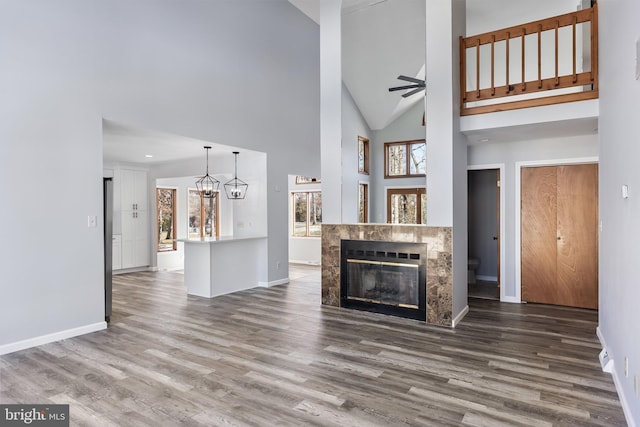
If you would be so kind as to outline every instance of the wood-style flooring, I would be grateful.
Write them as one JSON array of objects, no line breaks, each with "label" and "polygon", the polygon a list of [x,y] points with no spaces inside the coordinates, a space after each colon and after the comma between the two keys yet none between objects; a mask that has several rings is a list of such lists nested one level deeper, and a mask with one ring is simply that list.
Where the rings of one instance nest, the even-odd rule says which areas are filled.
[{"label": "wood-style flooring", "polygon": [[135,273],[114,276],[113,315],[109,329],[0,357],[0,403],[70,403],[72,425],[157,426],[189,425],[200,426],[264,426],[281,425],[392,426],[415,425],[442,426],[625,426],[624,416],[610,375],[603,373],[598,364],[597,315],[594,311],[537,305],[502,304],[497,301],[470,299],[470,312],[456,329],[433,327],[422,322],[320,305],[320,270],[316,267],[293,267],[290,284],[268,288],[258,288],[212,299],[186,296],[181,273]]}]

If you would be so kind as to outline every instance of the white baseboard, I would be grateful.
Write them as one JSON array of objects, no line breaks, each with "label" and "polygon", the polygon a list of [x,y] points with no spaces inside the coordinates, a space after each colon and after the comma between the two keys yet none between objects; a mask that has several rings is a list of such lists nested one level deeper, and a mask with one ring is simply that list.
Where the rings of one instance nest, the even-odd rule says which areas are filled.
[{"label": "white baseboard", "polygon": [[596,329],[596,333],[604,352],[606,352],[611,361],[610,362],[611,373],[616,390],[627,422],[629,427],[637,427],[638,425],[634,419],[629,402],[626,395],[624,394],[624,390],[613,359],[607,347],[605,338],[599,326]]},{"label": "white baseboard", "polygon": [[520,304],[522,301],[516,297],[506,296],[505,296],[501,298],[501,302],[514,303]]},{"label": "white baseboard", "polygon": [[[148,266],[146,267],[138,267],[123,269],[113,270],[112,273],[114,275],[130,273],[137,272],[154,271],[153,268]],[[156,269],[155,271],[157,271],[157,267]]]},{"label": "white baseboard", "polygon": [[476,274],[476,279],[479,280],[490,282],[496,282],[498,281],[497,276],[496,276],[477,275]]},{"label": "white baseboard", "polygon": [[300,260],[289,260],[289,264],[297,264],[315,266],[320,266],[322,262],[318,261]]},{"label": "white baseboard", "polygon": [[452,323],[452,328],[454,328],[461,322],[464,317],[469,311],[469,306],[467,305],[460,313],[453,318]]},{"label": "white baseboard", "polygon": [[258,286],[263,287],[270,287],[289,283],[289,279],[287,276],[287,278],[266,282],[260,282],[259,281]]},{"label": "white baseboard", "polygon": [[96,323],[41,336],[28,339],[0,346],[0,355],[6,354],[30,348],[81,335],[106,329],[108,324],[104,321]]}]

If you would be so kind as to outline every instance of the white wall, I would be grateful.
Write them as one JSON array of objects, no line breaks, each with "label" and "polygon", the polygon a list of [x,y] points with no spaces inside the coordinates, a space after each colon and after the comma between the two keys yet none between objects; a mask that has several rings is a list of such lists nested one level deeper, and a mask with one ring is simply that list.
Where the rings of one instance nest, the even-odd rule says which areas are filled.
[{"label": "white wall", "polygon": [[[7,225],[4,236],[11,244],[11,256],[0,257],[3,274],[0,323],[0,350],[7,350],[6,345],[66,331],[72,335],[92,326],[100,327],[104,319],[102,209],[102,118],[233,146],[267,152],[267,212],[269,281],[285,278],[288,269],[275,270],[276,262],[286,267],[288,257],[286,199],[287,174],[292,164],[319,172],[319,27],[286,1],[154,0],[93,2],[78,0],[5,0],[0,15],[0,49],[5,59],[0,70],[0,111],[3,117],[0,127],[0,180],[5,200],[0,206],[0,221]],[[53,247],[43,239],[51,229],[61,230],[63,241]],[[86,228],[88,215],[99,216],[98,228]],[[39,191],[37,198],[26,188],[42,188],[44,184],[52,191]],[[30,345],[30,341],[11,348]]]},{"label": "white wall", "polygon": [[289,262],[304,264],[321,265],[321,238],[317,237],[293,237],[293,210],[291,194],[293,192],[321,191],[321,183],[296,184],[296,176],[290,174],[288,183],[289,195],[289,213],[288,217],[289,231]]},{"label": "white wall", "polygon": [[528,161],[549,161],[563,159],[594,157],[598,155],[598,142],[596,134],[574,137],[498,143],[485,143],[468,146],[468,165],[505,164],[505,176],[501,177],[501,185],[505,194],[505,221],[506,227],[505,234],[502,238],[502,244],[505,245],[506,259],[505,277],[501,286],[505,288],[505,295],[512,298],[516,297],[515,240],[516,191],[515,186],[515,162]]},{"label": "white wall", "polygon": [[[640,109],[640,82],[636,77],[637,41],[640,37],[640,27],[637,22],[640,15],[640,3],[636,0],[599,0],[600,109],[599,128],[600,152],[600,216],[602,223],[602,231],[600,236],[599,329],[609,354],[614,362],[614,378],[630,426],[640,425],[640,398],[634,394],[634,375],[640,382],[640,336],[637,329],[640,324],[640,311],[638,305],[640,298],[640,268],[638,270],[640,225],[640,175],[638,171],[640,123],[637,116]],[[630,196],[627,200],[621,197],[621,185],[628,185]],[[629,377],[624,376],[624,357],[629,359]]]}]

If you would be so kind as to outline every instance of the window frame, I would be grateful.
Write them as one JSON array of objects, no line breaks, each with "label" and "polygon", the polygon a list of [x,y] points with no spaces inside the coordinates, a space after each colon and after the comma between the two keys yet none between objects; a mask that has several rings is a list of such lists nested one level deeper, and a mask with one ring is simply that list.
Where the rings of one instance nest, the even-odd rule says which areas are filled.
[{"label": "window frame", "polygon": [[[386,194],[387,214],[387,224],[396,224],[391,222],[392,215],[391,208],[391,199],[393,194],[416,194],[416,211],[417,209],[416,217],[418,222],[413,225],[424,225],[422,221],[423,212],[422,201],[422,195],[426,195],[426,187],[407,187],[399,188],[387,188]],[[400,224],[407,224],[405,223],[397,223]]]},{"label": "window frame", "polygon": [[[369,223],[369,182],[358,182],[358,223]],[[364,188],[364,197],[362,197],[362,191]],[[361,211],[364,217],[363,219],[360,214]],[[362,202],[364,205],[364,207],[361,206]]]},{"label": "window frame", "polygon": [[[427,173],[413,174],[409,173],[411,169],[410,155],[409,154],[411,150],[411,145],[421,143],[425,145],[425,170],[426,168],[426,139],[419,139],[417,140],[413,140],[392,142],[388,142],[384,143],[384,178],[387,179],[402,178],[421,177],[425,177]],[[405,166],[406,174],[398,175],[389,175],[389,147],[399,145],[404,146],[407,154],[405,159],[406,163]]]},{"label": "window frame", "polygon": [[203,194],[195,188],[188,188],[187,195],[187,238],[194,238],[190,236],[189,219],[190,210],[189,205],[189,199],[192,194],[199,194],[200,200],[200,222],[199,229],[200,239],[208,237],[213,237],[218,238],[220,235],[220,190],[215,191],[214,201],[215,223],[215,235],[209,236],[205,236],[205,222],[202,220],[205,216],[205,207]]},{"label": "window frame", "polygon": [[[358,174],[369,175],[370,173],[370,142],[368,138],[360,136],[358,136]],[[360,160],[361,150],[362,152],[363,160],[363,164],[362,169],[360,165]]]},{"label": "window frame", "polygon": [[173,236],[171,248],[161,249],[160,244],[161,231],[160,226],[156,228],[156,251],[164,253],[165,252],[171,252],[177,250],[177,241],[176,237],[177,229],[177,189],[170,187],[156,187],[156,221],[159,222],[160,216],[159,191],[163,190],[166,191],[171,191],[172,195],[172,217],[171,221],[172,225]]},{"label": "window frame", "polygon": [[[298,238],[321,238],[321,233],[318,235],[310,235],[311,220],[311,195],[316,193],[320,195],[322,194],[321,190],[312,190],[308,191],[291,191],[290,197],[291,203],[291,237]],[[296,235],[296,223],[295,208],[296,210],[295,196],[299,194],[306,194],[306,206],[305,235]],[[322,225],[322,214],[320,214],[320,220],[319,224]]]}]

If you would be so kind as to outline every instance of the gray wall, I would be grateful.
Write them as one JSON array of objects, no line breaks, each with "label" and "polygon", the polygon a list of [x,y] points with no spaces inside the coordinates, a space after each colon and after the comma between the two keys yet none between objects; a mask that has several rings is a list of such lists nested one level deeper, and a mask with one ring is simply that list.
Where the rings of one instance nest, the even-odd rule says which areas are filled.
[{"label": "gray wall", "polygon": [[[362,115],[351,95],[344,84],[342,86],[342,223],[357,223],[359,218],[358,182],[370,183],[375,173],[370,169],[370,175],[362,174],[358,174],[358,137],[361,136],[370,139],[370,168],[373,163],[371,157],[378,150],[373,148],[372,133]],[[372,188],[370,185],[370,207],[371,205],[371,196]],[[369,222],[373,222],[371,216]]]},{"label": "gray wall", "polygon": [[494,169],[487,170],[468,170],[468,251],[469,257],[477,258],[480,262],[476,275],[498,278],[497,264],[497,245],[493,238],[498,235],[497,199],[498,195],[497,187],[498,171]]},{"label": "gray wall", "polygon": [[370,208],[370,222],[383,223],[387,222],[386,187],[406,187],[410,186],[421,187],[426,187],[426,178],[422,177],[416,178],[384,178],[384,143],[391,142],[425,139],[426,135],[425,127],[421,125],[424,108],[424,102],[420,101],[414,106],[383,129],[374,131],[371,143],[371,165]]},{"label": "gray wall", "polygon": [[[599,0],[600,108],[599,126],[600,152],[599,184],[600,192],[600,216],[602,223],[602,231],[600,235],[600,274],[599,315],[601,336],[614,363],[614,373],[630,425],[640,425],[640,400],[634,393],[634,375],[640,382],[640,342],[638,330],[640,323],[640,312],[638,305],[640,298],[640,271],[638,264],[640,253],[638,242],[640,235],[640,176],[638,162],[640,151],[638,140],[640,133],[640,122],[638,114],[640,110],[640,82],[636,77],[636,44],[640,35],[638,21],[640,14],[640,3],[636,0]],[[630,195],[628,199],[621,198],[621,187],[628,184]],[[630,375],[624,376],[624,357],[628,357]]]},{"label": "gray wall", "polygon": [[[4,0],[0,17],[0,49],[5,59],[0,70],[0,141],[0,179],[4,201],[0,206],[0,221],[7,226],[3,237],[11,244],[11,254],[0,257],[3,275],[0,305],[0,345],[96,324],[103,320],[102,153],[102,117],[143,128],[158,130],[267,153],[267,206],[262,206],[268,225],[269,281],[286,278],[288,269],[275,270],[275,263],[287,266],[287,174],[293,164],[308,175],[319,175],[319,27],[285,0],[270,1],[118,0],[91,3],[84,0]],[[89,214],[100,218],[97,228],[86,228]],[[52,230],[58,238],[50,240]]]},{"label": "gray wall", "polygon": [[515,241],[516,190],[515,186],[516,162],[533,161],[546,161],[590,157],[596,157],[598,153],[598,140],[596,135],[587,135],[574,137],[511,142],[501,142],[477,144],[468,146],[468,165],[486,165],[505,164],[505,176],[501,177],[501,185],[505,194],[505,236],[502,236],[501,244],[504,245],[505,255],[505,275],[502,279],[501,286],[505,288],[505,295],[512,298],[516,296]]}]

